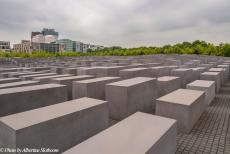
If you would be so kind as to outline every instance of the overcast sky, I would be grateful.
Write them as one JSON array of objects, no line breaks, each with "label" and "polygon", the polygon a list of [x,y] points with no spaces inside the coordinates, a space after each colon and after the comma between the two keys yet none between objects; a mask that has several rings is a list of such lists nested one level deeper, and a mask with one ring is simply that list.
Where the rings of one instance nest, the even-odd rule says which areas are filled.
[{"label": "overcast sky", "polygon": [[157,46],[185,41],[193,41],[199,39],[214,43],[225,42],[230,42],[230,0],[0,0],[0,40],[8,40],[13,43],[17,43],[22,39],[30,39],[30,35],[31,31],[41,31],[42,28],[55,28],[59,33],[59,38],[69,38],[73,40],[78,40],[90,43],[98,44],[107,46],[118,45],[125,47],[150,46]]}]

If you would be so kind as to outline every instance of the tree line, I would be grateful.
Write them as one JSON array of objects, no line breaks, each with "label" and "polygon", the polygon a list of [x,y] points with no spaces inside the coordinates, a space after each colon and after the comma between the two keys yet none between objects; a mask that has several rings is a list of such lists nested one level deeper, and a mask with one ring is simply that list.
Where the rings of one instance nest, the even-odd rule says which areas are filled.
[{"label": "tree line", "polygon": [[210,55],[221,56],[230,57],[230,44],[228,43],[221,43],[217,45],[211,44],[213,43],[208,43],[204,41],[197,40],[193,42],[184,42],[173,45],[165,45],[161,47],[148,47],[128,48],[124,48],[117,46],[109,47],[99,50],[94,51],[90,50],[84,53],[80,52],[62,52],[56,53],[41,51],[35,51],[31,53],[27,53],[14,51],[8,52],[0,52],[0,57],[25,57],[23,58],[29,57],[33,58],[40,57],[51,57],[72,56],[134,56],[141,55],[162,54],[185,54]]}]

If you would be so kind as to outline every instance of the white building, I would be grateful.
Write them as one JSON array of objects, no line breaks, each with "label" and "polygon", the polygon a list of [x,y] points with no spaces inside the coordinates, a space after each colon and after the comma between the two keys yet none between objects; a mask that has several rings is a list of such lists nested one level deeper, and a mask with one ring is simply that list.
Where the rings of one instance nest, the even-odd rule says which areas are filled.
[{"label": "white building", "polygon": [[43,34],[39,34],[32,37],[32,42],[37,43],[45,43],[45,36]]}]

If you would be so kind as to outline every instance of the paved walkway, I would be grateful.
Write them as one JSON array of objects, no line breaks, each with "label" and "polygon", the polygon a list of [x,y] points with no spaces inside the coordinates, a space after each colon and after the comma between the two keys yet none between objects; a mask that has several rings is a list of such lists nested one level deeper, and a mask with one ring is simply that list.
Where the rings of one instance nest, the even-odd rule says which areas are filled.
[{"label": "paved walkway", "polygon": [[202,115],[190,133],[191,134],[178,134],[177,141],[177,150],[176,154],[230,154],[230,81],[223,85],[219,93],[220,94],[217,94],[215,98],[211,104]]}]

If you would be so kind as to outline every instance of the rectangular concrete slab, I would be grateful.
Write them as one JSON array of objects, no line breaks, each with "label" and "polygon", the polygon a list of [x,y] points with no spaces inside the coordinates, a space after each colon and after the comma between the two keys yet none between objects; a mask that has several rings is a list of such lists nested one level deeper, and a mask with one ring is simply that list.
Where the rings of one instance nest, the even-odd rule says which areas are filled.
[{"label": "rectangular concrete slab", "polygon": [[150,69],[151,75],[153,77],[159,77],[166,76],[170,75],[170,69],[166,66],[159,66],[155,67],[151,67]]},{"label": "rectangular concrete slab", "polygon": [[141,67],[137,68],[133,68],[120,70],[119,76],[124,79],[127,79],[137,77],[149,77],[151,76],[150,71],[150,69],[148,68]]},{"label": "rectangular concrete slab", "polygon": [[5,79],[0,79],[0,84],[8,83],[20,81],[22,79],[18,78],[3,78]]},{"label": "rectangular concrete slab", "polygon": [[8,83],[0,84],[0,89],[10,88],[17,87],[28,86],[41,84],[40,83],[39,81],[20,81],[16,82]]},{"label": "rectangular concrete slab", "polygon": [[20,87],[19,87],[3,89],[0,89],[0,117],[12,114],[42,107],[66,101],[67,99],[67,90],[65,85],[55,84],[45,84],[41,85],[37,85]]},{"label": "rectangular concrete slab", "polygon": [[69,150],[62,154],[174,154],[176,151],[176,137],[177,133],[176,126],[176,122],[175,120],[144,113],[138,112],[111,127],[92,137]]},{"label": "rectangular concrete slab", "polygon": [[169,93],[180,88],[181,88],[181,81],[180,77],[168,76],[165,76],[157,78],[157,98]]},{"label": "rectangular concrete slab", "polygon": [[192,69],[182,68],[178,68],[180,69],[173,69],[171,72],[171,76],[176,76],[181,78],[181,84],[182,88],[185,88],[186,86],[186,84],[190,83],[192,81],[192,77],[193,73]]},{"label": "rectangular concrete slab", "polygon": [[32,80],[34,76],[35,77],[38,77],[45,76],[58,75],[55,73],[41,73],[39,74],[27,75],[23,76],[25,75],[19,77],[20,79],[24,81],[27,80]]},{"label": "rectangular concrete slab", "polygon": [[215,81],[199,80],[197,80],[189,84],[187,84],[187,89],[196,90],[200,90],[205,92],[205,105],[208,106],[212,101],[215,97]]},{"label": "rectangular concrete slab", "polygon": [[105,85],[112,82],[116,82],[116,81],[120,80],[120,77],[99,77],[101,78],[87,79],[89,80],[75,81],[73,82],[73,86],[72,95],[73,99],[84,97],[88,97],[93,98],[105,100]]},{"label": "rectangular concrete slab", "polygon": [[64,74],[60,75],[55,75],[47,76],[33,77],[33,79],[31,80],[38,81],[42,84],[50,83],[53,78],[58,78],[62,77],[73,76],[72,74]]},{"label": "rectangular concrete slab", "polygon": [[121,120],[134,113],[138,111],[149,112],[153,113],[155,109],[155,102],[157,91],[157,87],[156,78],[139,77],[120,81],[112,83],[106,85],[106,99],[109,103],[109,107],[110,115],[111,119],[117,120]]},{"label": "rectangular concrete slab", "polygon": [[0,118],[0,147],[9,148],[34,148],[39,149],[43,148],[58,149],[60,153],[68,149],[90,137],[108,127],[108,105],[106,101],[104,101],[88,98],[79,99],[57,104],[44,107],[3,117]]},{"label": "rectangular concrete slab", "polygon": [[156,100],[156,115],[162,116],[175,119],[178,121],[178,130],[181,132],[185,133],[189,133],[194,125],[197,121],[203,112],[205,107],[205,93],[202,91],[183,89],[179,89],[177,90],[172,92],[166,95],[161,97]]},{"label": "rectangular concrete slab", "polygon": [[73,85],[73,81],[78,81],[82,80],[91,79],[95,77],[88,75],[80,75],[78,76],[71,76],[59,78],[55,78],[51,79],[51,83],[55,83],[65,85],[67,86],[68,96],[69,101],[71,98],[72,100],[72,93]]},{"label": "rectangular concrete slab", "polygon": [[215,81],[216,94],[217,93],[218,93],[220,89],[221,83],[221,77],[220,72],[205,72],[201,74],[200,79],[203,80]]}]

